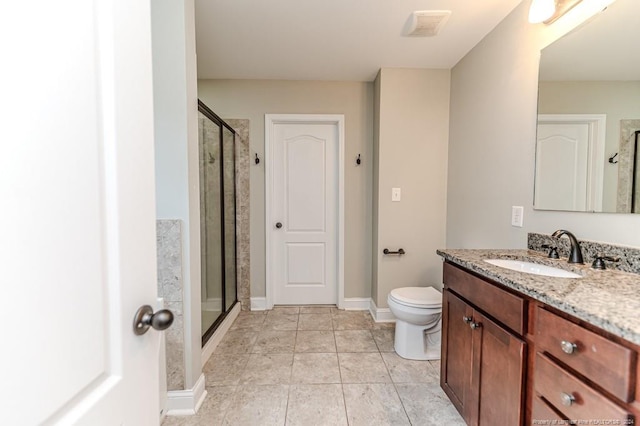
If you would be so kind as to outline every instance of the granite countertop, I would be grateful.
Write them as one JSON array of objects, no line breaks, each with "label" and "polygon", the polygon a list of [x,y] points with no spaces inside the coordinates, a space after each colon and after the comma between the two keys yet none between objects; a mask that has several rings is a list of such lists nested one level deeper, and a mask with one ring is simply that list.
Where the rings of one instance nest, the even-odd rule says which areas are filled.
[{"label": "granite countertop", "polygon": [[[594,270],[588,265],[568,264],[566,259],[549,259],[542,253],[530,250],[464,249],[445,249],[437,251],[444,259],[473,271],[489,279],[587,322],[635,344],[640,344],[640,275],[611,269],[603,270]],[[583,278],[561,278],[542,276],[519,272],[492,265],[482,260],[497,258],[521,260],[551,266],[580,274]]]}]

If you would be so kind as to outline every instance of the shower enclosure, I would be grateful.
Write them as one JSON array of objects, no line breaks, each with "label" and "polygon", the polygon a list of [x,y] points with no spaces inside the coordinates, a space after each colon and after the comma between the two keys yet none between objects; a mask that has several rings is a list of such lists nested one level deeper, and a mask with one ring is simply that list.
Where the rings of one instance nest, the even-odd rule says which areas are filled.
[{"label": "shower enclosure", "polygon": [[235,146],[236,132],[203,103],[198,100],[199,118],[199,148],[201,248],[202,344],[204,345],[237,301],[236,226],[236,163]]}]

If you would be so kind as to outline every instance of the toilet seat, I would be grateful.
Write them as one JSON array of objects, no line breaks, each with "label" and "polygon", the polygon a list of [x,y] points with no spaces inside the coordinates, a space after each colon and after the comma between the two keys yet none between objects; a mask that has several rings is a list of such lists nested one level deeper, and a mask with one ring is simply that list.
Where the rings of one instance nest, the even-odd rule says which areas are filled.
[{"label": "toilet seat", "polygon": [[405,287],[401,288],[393,289],[390,293],[388,297],[400,304],[411,307],[422,308],[440,308],[442,305],[442,294],[433,287]]}]

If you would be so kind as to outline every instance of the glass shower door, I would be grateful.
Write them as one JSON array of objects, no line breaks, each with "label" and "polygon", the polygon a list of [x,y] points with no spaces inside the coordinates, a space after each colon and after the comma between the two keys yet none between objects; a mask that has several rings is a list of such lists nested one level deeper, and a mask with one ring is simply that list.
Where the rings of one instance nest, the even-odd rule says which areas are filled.
[{"label": "glass shower door", "polygon": [[200,197],[201,259],[201,271],[202,277],[201,296],[202,332],[209,330],[223,312],[223,290],[222,239],[221,176],[220,145],[221,127],[199,112],[200,185]]}]

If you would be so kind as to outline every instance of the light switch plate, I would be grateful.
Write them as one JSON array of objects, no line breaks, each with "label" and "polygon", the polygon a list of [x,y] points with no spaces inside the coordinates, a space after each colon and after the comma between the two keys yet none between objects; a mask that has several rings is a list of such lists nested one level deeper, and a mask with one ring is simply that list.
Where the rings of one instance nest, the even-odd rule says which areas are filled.
[{"label": "light switch plate", "polygon": [[523,227],[523,216],[524,210],[522,206],[512,206],[511,223],[512,226],[517,227]]},{"label": "light switch plate", "polygon": [[393,202],[397,202],[401,201],[401,188],[392,188],[392,200]]}]

